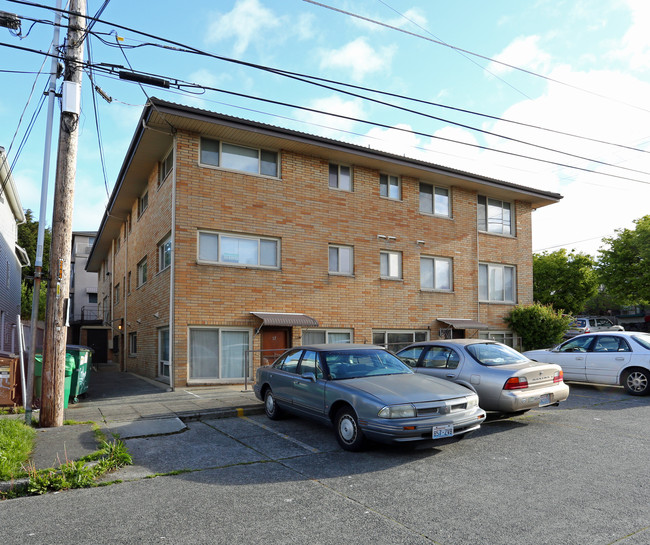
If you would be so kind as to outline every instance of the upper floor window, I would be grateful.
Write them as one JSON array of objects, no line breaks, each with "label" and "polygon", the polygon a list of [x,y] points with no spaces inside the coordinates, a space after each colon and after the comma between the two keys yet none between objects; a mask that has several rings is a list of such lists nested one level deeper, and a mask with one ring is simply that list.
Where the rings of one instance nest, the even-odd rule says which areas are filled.
[{"label": "upper floor window", "polygon": [[138,263],[137,268],[137,287],[141,286],[147,282],[147,259],[146,257]]},{"label": "upper floor window", "polygon": [[352,191],[352,176],[351,167],[347,166],[329,163],[329,187],[346,191]]},{"label": "upper floor window", "polygon": [[158,247],[159,257],[159,272],[165,269],[171,265],[171,237],[168,237],[160,243]]},{"label": "upper floor window", "polygon": [[401,200],[401,185],[399,177],[391,175],[384,174],[380,174],[380,196],[396,200]]},{"label": "upper floor window", "polygon": [[393,279],[401,279],[402,275],[402,256],[400,252],[390,251],[380,251],[380,275],[382,278]]},{"label": "upper floor window", "polygon": [[278,153],[273,151],[246,147],[207,138],[201,138],[200,145],[200,163],[204,165],[209,165],[218,167],[274,177],[278,177]]},{"label": "upper floor window", "polygon": [[478,198],[478,229],[485,232],[512,235],[514,235],[514,226],[512,208],[511,203],[498,200],[479,195]]},{"label": "upper floor window", "polygon": [[174,160],[173,151],[173,147],[159,164],[159,175],[158,184],[161,185],[167,178],[173,169],[173,158]]},{"label": "upper floor window", "polygon": [[433,186],[433,185],[421,182],[419,185],[419,211],[423,213],[450,217],[451,213],[449,193],[449,189]]},{"label": "upper floor window", "polygon": [[430,290],[441,290],[452,291],[452,260],[447,258],[429,257],[421,256],[420,261],[420,275],[421,289]]},{"label": "upper floor window", "polygon": [[513,303],[516,302],[516,268],[513,266],[494,264],[481,263],[479,266],[479,300],[484,301]]},{"label": "upper floor window", "polygon": [[148,206],[148,190],[145,190],[138,200],[138,218],[142,215],[147,208]]},{"label": "upper floor window", "polygon": [[275,268],[279,268],[280,241],[275,239],[209,232],[198,232],[198,255],[199,261],[210,262],[225,265],[240,265]]},{"label": "upper floor window", "polygon": [[120,298],[120,287],[119,283],[114,286],[114,302],[115,304],[119,304]]},{"label": "upper floor window", "polygon": [[330,245],[329,248],[329,268],[328,266],[329,273],[337,274],[352,275],[353,273],[353,248],[348,246],[344,246]]}]

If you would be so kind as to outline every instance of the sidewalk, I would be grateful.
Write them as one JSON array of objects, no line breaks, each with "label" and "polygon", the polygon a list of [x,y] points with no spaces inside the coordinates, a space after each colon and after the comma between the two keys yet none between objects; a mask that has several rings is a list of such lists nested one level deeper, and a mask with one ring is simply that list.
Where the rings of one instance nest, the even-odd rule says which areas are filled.
[{"label": "sidewalk", "polygon": [[189,387],[171,391],[167,385],[129,373],[120,372],[114,365],[100,365],[95,367],[91,373],[87,395],[80,398],[77,404],[70,403],[64,414],[64,419],[83,423],[55,428],[38,428],[32,461],[37,469],[56,467],[65,461],[78,459],[97,450],[98,446],[91,422],[97,424],[108,438],[117,433],[122,439],[176,433],[185,430],[184,421],[205,418],[220,418],[263,413],[263,404],[255,398],[251,383],[246,390],[243,385],[229,385],[209,387]]}]

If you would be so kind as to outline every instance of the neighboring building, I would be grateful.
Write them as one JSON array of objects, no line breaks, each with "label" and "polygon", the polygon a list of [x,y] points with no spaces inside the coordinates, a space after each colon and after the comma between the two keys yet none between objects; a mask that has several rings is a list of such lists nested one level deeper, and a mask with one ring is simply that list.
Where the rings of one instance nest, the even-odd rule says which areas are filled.
[{"label": "neighboring building", "polygon": [[18,317],[21,311],[21,268],[30,264],[26,251],[17,244],[18,236],[18,225],[25,222],[26,220],[4,148],[0,147],[0,355],[16,354],[19,350],[17,330]]},{"label": "neighboring building", "polygon": [[242,381],[253,376],[254,368],[289,346],[310,342],[352,342],[385,344],[394,349],[413,341],[442,336],[493,336],[507,340],[513,338],[502,319],[517,303],[532,303],[531,211],[558,201],[561,196],[359,146],[153,99],[145,108],[129,148],[88,261],[87,270],[99,272],[98,301],[112,332],[112,347],[123,369],[181,386]]},{"label": "neighboring building", "polygon": [[93,351],[93,361],[106,362],[108,358],[107,351],[108,345],[107,328],[104,324],[103,315],[99,311],[97,288],[97,273],[86,271],[87,260],[95,240],[96,232],[72,232],[72,239],[70,305],[68,339],[68,344],[83,345],[91,347]]}]

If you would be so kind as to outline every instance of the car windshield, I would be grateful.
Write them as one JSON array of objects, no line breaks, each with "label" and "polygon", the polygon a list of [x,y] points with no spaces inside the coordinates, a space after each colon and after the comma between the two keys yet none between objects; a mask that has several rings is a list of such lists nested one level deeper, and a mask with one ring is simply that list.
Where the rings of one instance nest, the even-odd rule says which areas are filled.
[{"label": "car windshield", "polygon": [[528,361],[523,355],[506,345],[493,343],[475,343],[467,346],[466,349],[472,356],[476,360],[481,364],[487,366],[497,366],[524,362]]},{"label": "car windshield", "polygon": [[387,351],[375,349],[362,350],[346,351],[333,351],[324,353],[325,361],[332,379],[336,380],[372,376],[402,374],[408,374],[413,372],[395,356]]},{"label": "car windshield", "polygon": [[641,334],[636,334],[631,337],[638,343],[645,348],[650,350],[650,334],[649,334],[639,333]]}]

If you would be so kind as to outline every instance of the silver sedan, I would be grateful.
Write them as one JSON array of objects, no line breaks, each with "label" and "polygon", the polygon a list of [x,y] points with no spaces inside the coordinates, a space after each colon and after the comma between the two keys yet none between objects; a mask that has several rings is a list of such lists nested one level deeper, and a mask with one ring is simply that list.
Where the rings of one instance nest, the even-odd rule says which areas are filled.
[{"label": "silver sedan", "polygon": [[536,361],[550,362],[560,365],[564,371],[566,380],[616,385],[622,385],[629,394],[642,396],[650,394],[650,334],[629,331],[611,332],[578,335],[552,349],[526,351],[524,355]]},{"label": "silver sedan", "polygon": [[272,365],[260,367],[256,372],[255,395],[264,402],[266,415],[271,419],[277,419],[286,411],[333,425],[338,443],[343,449],[353,451],[361,450],[366,439],[389,443],[403,443],[437,439],[462,435],[480,428],[486,413],[479,407],[477,395],[467,388],[434,378],[416,374],[390,352],[380,346],[345,344],[327,344],[294,347],[277,359]]},{"label": "silver sedan", "polygon": [[494,341],[478,339],[456,339],[415,343],[398,352],[397,356],[419,373],[452,381],[472,389],[478,394],[480,406],[485,410],[506,413],[519,413],[537,407],[555,405],[567,399],[570,389],[563,381],[563,372],[559,365],[534,362],[507,345]]}]

